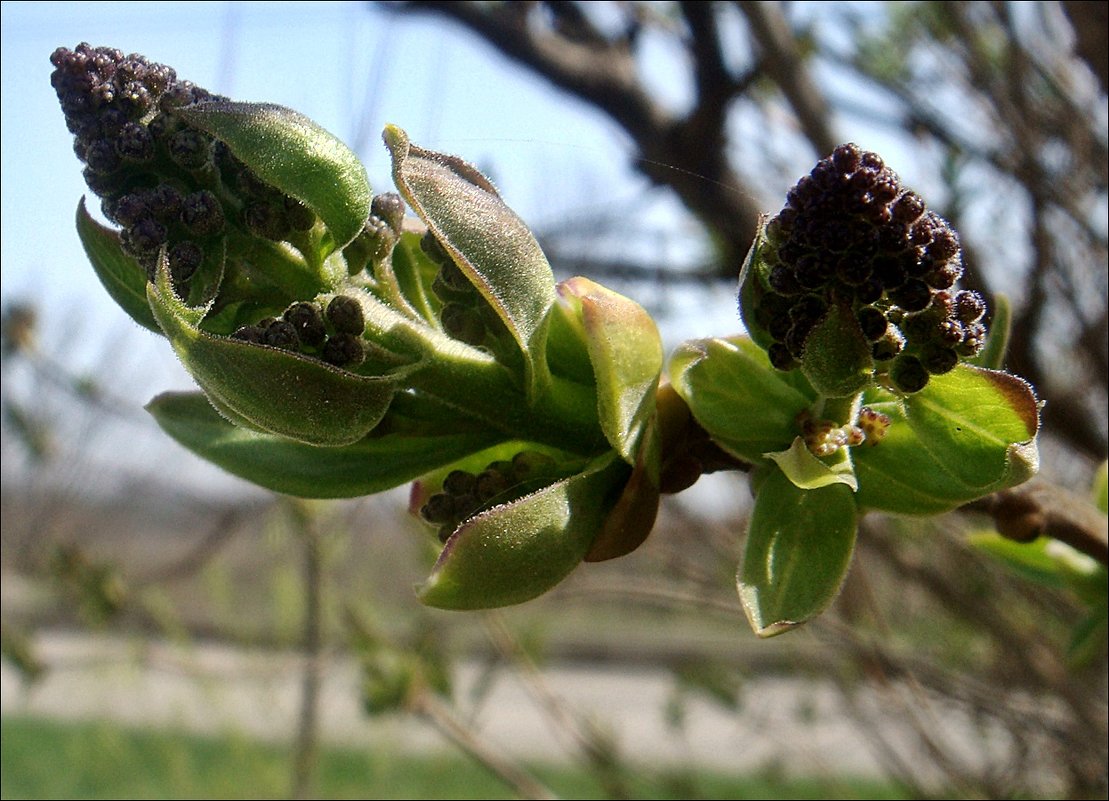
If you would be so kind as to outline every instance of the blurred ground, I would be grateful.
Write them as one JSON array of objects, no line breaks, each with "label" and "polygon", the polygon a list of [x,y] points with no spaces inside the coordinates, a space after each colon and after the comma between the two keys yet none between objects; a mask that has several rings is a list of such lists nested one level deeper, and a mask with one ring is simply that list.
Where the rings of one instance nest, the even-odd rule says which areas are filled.
[{"label": "blurred ground", "polygon": [[[1,713],[69,720],[110,720],[134,726],[178,727],[201,733],[232,733],[276,741],[291,740],[296,720],[300,677],[296,654],[208,644],[177,645],[135,637],[46,632],[36,639],[37,652],[50,669],[42,679],[31,685],[5,662],[2,667]],[[674,686],[670,673],[646,667],[556,666],[543,671],[543,680],[571,713],[588,716],[610,732],[625,758],[658,766],[698,765],[736,772],[773,768],[792,776],[881,776],[882,770],[844,706],[844,698],[832,683],[784,678],[755,678],[746,683],[739,715],[696,699],[686,706],[682,727],[665,719]],[[407,750],[450,747],[431,728],[412,717],[367,718],[359,712],[359,668],[350,657],[333,654],[325,662],[321,701],[321,735],[326,741],[377,749]],[[498,752],[540,762],[571,758],[574,747],[553,725],[541,705],[520,678],[503,672],[472,711],[474,731]],[[925,753],[911,726],[891,713],[879,730],[866,733],[906,756]],[[966,754],[980,751],[983,730],[952,710],[932,709],[941,714],[948,743],[967,742]],[[463,662],[455,674],[460,697],[464,699],[484,680],[480,664]],[[864,688],[852,702],[870,706],[889,701]]]}]

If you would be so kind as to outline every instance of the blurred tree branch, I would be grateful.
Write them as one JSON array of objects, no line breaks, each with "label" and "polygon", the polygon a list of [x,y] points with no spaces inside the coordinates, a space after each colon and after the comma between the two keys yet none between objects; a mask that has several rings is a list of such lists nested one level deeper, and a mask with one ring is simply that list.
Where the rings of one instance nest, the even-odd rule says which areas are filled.
[{"label": "blurred tree branch", "polygon": [[433,12],[465,26],[507,57],[548,80],[557,87],[604,112],[625,130],[638,148],[634,166],[653,182],[670,188],[719,241],[719,272],[733,277],[750,244],[761,209],[752,192],[727,161],[725,126],[729,101],[746,90],[757,72],[733,76],[725,66],[711,3],[681,3],[677,9],[691,31],[687,41],[697,95],[690,111],[682,116],[669,112],[654,100],[639,76],[635,45],[650,9],[624,5],[623,30],[614,34],[603,33],[578,4],[567,2],[519,2],[494,4],[448,0],[384,3],[396,11]]},{"label": "blurred tree branch", "polygon": [[[777,2],[576,3],[563,1],[496,3],[415,0],[383,4],[397,12],[433,13],[466,27],[503,55],[613,119],[637,145],[636,168],[654,182],[667,187],[701,220],[718,251],[711,273],[734,278],[766,199],[753,182],[780,156],[782,136],[798,135],[818,156],[830,152],[850,126],[888,125],[945,183],[951,195],[942,211],[963,234],[968,286],[1013,297],[1014,321],[1008,367],[1033,383],[1044,401],[1044,432],[1087,460],[1103,460],[1107,448],[1106,227],[1103,218],[1109,170],[1104,114],[1097,113],[1082,78],[1088,67],[1104,94],[1106,83],[1105,3],[899,3],[813,12]],[[664,107],[645,80],[642,43],[648,36],[665,37],[687,55],[673,62],[675,84],[693,86],[689,109],[679,114]],[[732,143],[727,132],[738,113],[762,120],[754,138]],[[812,161],[808,152],[777,166],[784,188]],[[830,68],[847,72],[855,89],[828,80]],[[781,100],[792,114],[783,126]],[[894,110],[871,102],[875,95]]]}]

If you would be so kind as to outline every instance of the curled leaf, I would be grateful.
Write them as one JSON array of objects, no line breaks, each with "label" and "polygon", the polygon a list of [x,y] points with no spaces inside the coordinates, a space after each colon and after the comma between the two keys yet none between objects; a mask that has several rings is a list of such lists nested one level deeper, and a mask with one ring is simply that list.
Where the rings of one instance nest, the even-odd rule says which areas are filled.
[{"label": "curled leaf", "polygon": [[491,183],[472,166],[454,156],[437,153],[411,144],[405,131],[390,125],[383,136],[392,156],[394,181],[401,194],[500,318],[521,348],[533,384],[537,379],[535,369],[544,369],[544,355],[548,313],[555,300],[553,273],[536,239],[521,219],[506,206]]},{"label": "curled leaf", "polygon": [[610,496],[627,479],[629,467],[611,454],[595,462],[590,468],[511,503],[496,506],[469,519],[449,538],[427,581],[417,591],[424,604],[447,609],[476,609],[500,607],[524,602],[547,592],[566,577],[584,559],[611,505]]},{"label": "curled leaf", "polygon": [[359,441],[376,426],[386,412],[395,390],[391,379],[355,375],[318,360],[276,348],[209,334],[199,328],[205,309],[188,307],[174,294],[164,257],[154,283],[146,289],[153,314],[181,361],[218,411],[237,424],[314,445],[340,446]]},{"label": "curled leaf", "polygon": [[88,212],[82,198],[76,214],[77,231],[85,251],[98,277],[112,299],[137,323],[157,333],[162,333],[154,318],[147,300],[146,289],[148,281],[145,270],[122,250],[119,235],[116,231],[100,224]]},{"label": "curled leaf", "polygon": [[608,442],[628,463],[634,464],[637,447],[642,431],[654,409],[654,401],[663,362],[662,344],[655,322],[640,305],[586,278],[576,277],[560,284],[558,290],[561,296],[572,301],[579,307],[597,388],[599,422]]},{"label": "curled leaf", "polygon": [[801,489],[815,489],[839,483],[847,486],[853,491],[857,490],[858,484],[849,461],[841,460],[832,465],[828,465],[812,454],[802,438],[798,436],[793,441],[789,449],[782,451],[763,454],[775,463],[791,482]]},{"label": "curled leaf", "polygon": [[279,105],[228,101],[213,101],[181,107],[174,112],[226,144],[232,153],[267,183],[302,202],[322,219],[333,239],[333,250],[345,246],[360,232],[369,215],[372,195],[363,165],[348,147],[312,120],[297,112]]},{"label": "curled leaf", "polygon": [[669,370],[673,387],[687,404],[695,419],[721,447],[732,454],[752,463],[765,463],[764,453],[779,451],[798,434],[797,415],[810,407],[817,395],[797,371],[786,373],[774,370],[762,349],[747,337],[687,341],[670,357]]}]

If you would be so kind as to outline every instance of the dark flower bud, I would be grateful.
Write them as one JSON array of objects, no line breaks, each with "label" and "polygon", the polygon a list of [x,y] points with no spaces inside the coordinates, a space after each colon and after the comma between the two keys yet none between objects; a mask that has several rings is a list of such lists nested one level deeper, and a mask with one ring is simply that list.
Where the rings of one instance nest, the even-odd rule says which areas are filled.
[{"label": "dark flower bud", "polygon": [[165,226],[149,217],[138,221],[135,225],[127,230],[127,244],[136,254],[149,254],[157,251],[167,240],[167,230]]},{"label": "dark flower bud", "polygon": [[178,283],[186,282],[192,277],[203,262],[204,252],[202,248],[194,242],[186,240],[175,244],[168,252],[167,257],[169,269],[173,280]]},{"label": "dark flower bud", "polygon": [[457,515],[454,500],[447,492],[442,492],[431,495],[420,511],[421,516],[430,523],[437,524],[443,524],[455,522]]},{"label": "dark flower bud", "polygon": [[145,127],[135,122],[131,122],[124,125],[115,140],[115,148],[117,153],[121,158],[134,163],[145,163],[152,159],[155,151],[153,138]]},{"label": "dark flower bud", "polygon": [[803,291],[794,274],[792,269],[783,265],[779,264],[772,269],[768,277],[768,283],[773,290],[781,295],[786,296],[801,294]]},{"label": "dark flower bud", "polygon": [[900,287],[890,293],[890,299],[907,312],[921,311],[929,306],[931,299],[931,289],[923,280],[913,278],[907,281]]},{"label": "dark flower bud", "polygon": [[896,359],[890,369],[890,378],[895,388],[904,393],[914,393],[919,391],[927,385],[929,378],[929,373],[919,359],[911,355],[903,354]]},{"label": "dark flower bud", "polygon": [[887,319],[885,314],[878,308],[871,306],[864,306],[855,313],[863,334],[869,341],[874,342],[878,340],[885,334],[887,327]]},{"label": "dark flower bud", "polygon": [[390,192],[374,196],[371,203],[371,214],[386,222],[395,235],[399,235],[402,229],[406,208],[403,200],[398,193]]},{"label": "dark flower bud", "polygon": [[337,295],[329,303],[326,309],[326,315],[327,319],[338,333],[349,334],[356,336],[361,336],[365,329],[365,322],[361,305],[354,298],[343,295]]},{"label": "dark flower bud", "polygon": [[474,474],[461,470],[452,470],[445,478],[443,482],[443,491],[453,495],[462,495],[475,493],[477,480]]},{"label": "dark flower bud", "polygon": [[892,206],[892,218],[895,222],[906,225],[913,223],[923,215],[926,209],[925,203],[921,197],[911,190],[903,193]]},{"label": "dark flower bud", "polygon": [[216,196],[207,189],[189,194],[184,198],[182,206],[181,219],[191,232],[199,236],[207,236],[220,233],[225,226],[225,220],[223,210]]},{"label": "dark flower bud", "polygon": [[934,343],[926,346],[921,350],[920,359],[923,366],[929,374],[938,375],[949,372],[958,364],[959,356],[954,349]]},{"label": "dark flower bud", "polygon": [[169,223],[179,219],[183,206],[184,198],[180,191],[170,184],[162,183],[143,194],[143,199],[152,216],[162,222]]},{"label": "dark flower bud", "polygon": [[430,231],[421,236],[420,245],[422,251],[434,262],[441,265],[451,263],[451,259],[442,246]]},{"label": "dark flower bud", "polygon": [[968,324],[978,322],[984,314],[986,309],[985,303],[980,294],[969,290],[964,290],[957,293],[955,297],[955,315],[959,321]]},{"label": "dark flower bud", "polygon": [[100,173],[109,173],[120,167],[121,159],[114,145],[107,140],[101,139],[91,143],[85,151],[83,158],[90,170]]},{"label": "dark flower bud", "polygon": [[151,214],[143,194],[132,193],[124,195],[115,203],[110,218],[121,225],[129,227]]},{"label": "dark flower bud", "polygon": [[286,320],[277,320],[266,327],[263,336],[263,343],[270,346],[287,350],[300,350],[300,340],[295,327]]},{"label": "dark flower bud", "polygon": [[509,477],[500,471],[487,469],[477,475],[475,483],[475,492],[480,502],[484,504],[494,500],[509,488]]},{"label": "dark flower bud", "polygon": [[831,156],[832,161],[836,168],[843,174],[848,174],[859,168],[861,157],[861,152],[857,145],[853,143],[847,143],[839,146],[834,150]]},{"label": "dark flower bud", "polygon": [[440,313],[440,318],[445,332],[453,338],[471,345],[481,345],[485,340],[488,332],[485,324],[479,312],[472,308],[456,302],[450,302],[443,307]]},{"label": "dark flower bud", "polygon": [[354,367],[362,364],[366,357],[366,347],[360,336],[347,333],[338,333],[328,338],[324,344],[320,355],[323,360],[335,366],[342,367]]},{"label": "dark flower bud", "polygon": [[231,338],[261,345],[264,341],[265,329],[257,325],[248,325],[239,328],[231,334]]},{"label": "dark flower bud", "polygon": [[171,159],[179,166],[188,170],[197,170],[208,164],[211,158],[211,143],[210,139],[198,131],[190,129],[184,129],[172,134],[167,143],[167,149]]},{"label": "dark flower bud", "polygon": [[282,211],[269,204],[262,202],[254,202],[245,207],[242,214],[243,225],[254,235],[275,241],[282,241],[288,236],[290,229]]},{"label": "dark flower bud", "polygon": [[301,342],[311,347],[317,347],[324,343],[327,335],[322,312],[317,304],[306,302],[299,302],[290,306],[283,314],[283,318],[292,325],[296,331]]}]

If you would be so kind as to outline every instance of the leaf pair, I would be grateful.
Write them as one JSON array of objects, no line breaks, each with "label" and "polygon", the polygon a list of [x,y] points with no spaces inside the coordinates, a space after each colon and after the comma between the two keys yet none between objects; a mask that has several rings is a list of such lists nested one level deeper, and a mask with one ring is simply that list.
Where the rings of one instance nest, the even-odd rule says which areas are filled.
[{"label": "leaf pair", "polygon": [[753,627],[762,637],[776,634],[815,616],[835,597],[851,559],[857,516],[866,511],[927,515],[948,511],[992,492],[1023,483],[1037,468],[1038,405],[1029,385],[1012,375],[967,365],[935,378],[920,392],[902,397],[874,387],[861,394],[863,404],[890,417],[888,432],[880,441],[851,448],[849,458],[828,464],[811,456],[798,441],[798,418],[819,400],[816,392],[799,373],[775,371],[763,350],[749,338],[738,337],[685,343],[670,360],[671,381],[698,421],[722,448],[756,465],[765,476],[756,486],[756,499],[739,579],[741,598]]}]

